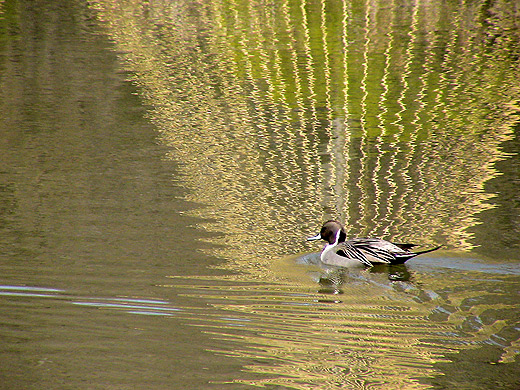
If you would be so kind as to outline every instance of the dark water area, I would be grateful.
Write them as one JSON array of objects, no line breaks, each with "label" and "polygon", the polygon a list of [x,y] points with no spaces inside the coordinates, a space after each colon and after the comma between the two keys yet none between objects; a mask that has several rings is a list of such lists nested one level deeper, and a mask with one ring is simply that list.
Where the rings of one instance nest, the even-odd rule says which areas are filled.
[{"label": "dark water area", "polygon": [[[457,3],[358,1],[205,2],[23,1],[0,1],[0,389],[486,389],[520,389],[520,104],[520,10],[514,1],[480,1]],[[404,265],[354,269],[331,268],[319,263],[319,245],[306,242],[329,217],[345,222],[349,236],[373,236],[425,246],[443,245],[441,250],[412,259]]]}]

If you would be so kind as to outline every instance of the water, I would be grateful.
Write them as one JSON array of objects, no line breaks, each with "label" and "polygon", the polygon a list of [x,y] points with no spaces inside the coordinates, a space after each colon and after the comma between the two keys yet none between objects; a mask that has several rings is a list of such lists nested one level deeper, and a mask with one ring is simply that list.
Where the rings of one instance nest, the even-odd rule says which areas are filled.
[{"label": "water", "polygon": [[[357,1],[351,2],[118,2],[77,0],[48,2],[6,1],[0,5],[1,166],[0,176],[0,389],[103,389],[110,388],[197,389],[245,388],[299,389],[520,389],[519,144],[519,54],[518,5],[507,1],[454,3]],[[356,270],[326,268],[318,263],[318,245],[305,242],[328,217],[346,221],[349,236],[368,235],[445,247],[399,266]]]}]

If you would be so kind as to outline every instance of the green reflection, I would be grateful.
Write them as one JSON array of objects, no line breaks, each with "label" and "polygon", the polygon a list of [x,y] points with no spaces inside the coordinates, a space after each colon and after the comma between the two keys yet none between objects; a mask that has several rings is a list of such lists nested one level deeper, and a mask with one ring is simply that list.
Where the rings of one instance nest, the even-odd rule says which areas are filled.
[{"label": "green reflection", "polygon": [[214,241],[227,245],[219,254],[228,259],[228,267],[257,274],[269,272],[269,259],[283,253],[305,250],[300,235],[304,229],[312,230],[323,219],[333,215],[347,221],[352,235],[368,234],[430,243],[441,242],[452,248],[470,250],[475,246],[469,229],[478,223],[478,214],[493,207],[483,185],[496,176],[495,161],[505,158],[499,146],[510,139],[518,110],[513,103],[518,97],[515,46],[518,31],[509,28],[514,19],[514,8],[502,1],[489,8],[484,2],[464,7],[443,4],[394,2],[384,7],[368,2],[281,2],[271,8],[260,2],[230,2],[155,4],[106,3],[93,1],[141,89],[142,98],[152,107],[150,118],[162,132],[163,141],[171,147],[171,157],[185,164],[184,180],[192,191],[189,198],[206,205],[200,214],[215,221],[204,226],[207,230],[229,233]]},{"label": "green reflection", "polygon": [[[507,1],[465,3],[338,1],[283,1],[268,4],[261,1],[236,1],[135,3],[92,1],[100,19],[104,21],[145,102],[152,107],[149,114],[171,151],[170,157],[184,164],[184,182],[191,191],[190,199],[206,206],[197,215],[213,219],[200,228],[225,233],[211,242],[224,245],[218,254],[228,260],[226,267],[271,279],[282,277],[271,261],[282,254],[308,250],[301,238],[330,216],[346,221],[351,235],[376,235],[394,239],[446,244],[448,248],[469,251],[479,244],[473,237],[474,231],[486,232],[486,226],[478,227],[480,215],[496,206],[486,184],[498,175],[496,162],[512,158],[501,151],[518,124],[519,32],[514,26],[517,9]],[[204,295],[221,310],[231,311],[229,318],[254,318],[245,334],[236,335],[237,321],[219,319],[204,328],[215,337],[237,341],[245,347],[219,353],[259,362],[248,366],[251,372],[269,374],[269,380],[243,383],[304,388],[316,382],[323,388],[353,387],[428,388],[437,371],[450,372],[452,365],[446,366],[446,353],[478,355],[481,343],[491,343],[498,334],[510,334],[494,356],[494,362],[513,362],[516,358],[513,305],[504,304],[503,320],[485,320],[488,303],[470,301],[482,293],[482,283],[468,274],[461,283],[459,275],[418,281],[432,287],[426,291],[412,285],[389,285],[389,291],[364,284],[338,298],[342,308],[327,309],[318,301],[336,302],[336,298],[311,297],[299,298],[287,291],[287,302],[260,302],[231,288]],[[504,288],[509,291],[516,282],[512,281]],[[331,291],[329,283],[319,291]],[[233,303],[220,297],[233,296]]]},{"label": "green reflection", "polygon": [[[503,363],[504,373],[518,368],[518,325],[517,277],[493,276],[467,272],[409,274],[414,283],[390,283],[385,273],[319,276],[318,282],[289,279],[272,260],[282,254],[310,249],[300,240],[330,215],[348,222],[351,235],[372,234],[391,238],[446,243],[452,248],[471,250],[478,242],[471,237],[483,212],[494,212],[490,189],[484,186],[498,176],[496,161],[510,162],[500,148],[513,141],[512,132],[518,125],[518,32],[514,27],[515,9],[506,2],[443,3],[417,2],[261,2],[137,2],[89,1],[105,24],[143,99],[150,107],[149,118],[159,128],[170,158],[183,164],[182,186],[191,191],[187,198],[206,207],[196,215],[213,220],[199,227],[222,234],[210,242],[226,244],[217,250],[230,268],[274,280],[288,278],[287,284],[220,284],[210,277],[207,285],[183,287],[163,285],[202,306],[180,313],[187,324],[198,325],[211,337],[231,342],[228,350],[215,346],[216,352],[250,362],[247,369],[269,379],[253,381],[240,378],[235,382],[262,386],[277,385],[298,388],[378,388],[428,388],[432,382],[453,385],[443,374],[457,373],[457,356],[469,356],[468,362],[485,352],[487,361],[479,360],[474,371]],[[153,223],[140,217],[128,241],[139,242],[141,222]],[[0,196],[5,204],[12,202],[12,187],[7,185]],[[121,265],[114,262],[110,272],[121,274]],[[96,107],[94,118],[102,118],[103,107]],[[173,332],[170,343],[179,343],[180,336]],[[290,262],[290,278],[299,270]],[[212,375],[221,369],[218,361],[212,368]],[[59,117],[69,118],[66,108]],[[131,149],[136,145],[130,141],[124,146]],[[141,207],[154,200],[146,197]]]},{"label": "green reflection", "polygon": [[[263,263],[274,255],[307,249],[301,241],[302,232],[314,230],[324,218],[335,217],[346,221],[352,235],[377,235],[400,240],[416,240],[427,245],[436,241],[461,250],[471,250],[476,245],[471,228],[479,224],[478,215],[494,206],[484,184],[498,175],[494,163],[507,157],[501,150],[501,144],[510,139],[517,120],[518,32],[514,27],[515,8],[507,2],[475,2],[470,5],[394,2],[384,6],[376,2],[322,2],[282,1],[271,7],[261,2],[222,1],[203,3],[119,3],[91,2],[108,28],[147,104],[151,106],[150,118],[162,132],[164,142],[171,147],[171,157],[185,164],[185,181],[193,191],[190,198],[207,206],[200,214],[215,221],[204,228],[227,233],[216,242],[230,245],[220,254],[230,260],[230,267],[259,272],[253,262]],[[281,231],[287,236],[283,243],[278,235]]]}]

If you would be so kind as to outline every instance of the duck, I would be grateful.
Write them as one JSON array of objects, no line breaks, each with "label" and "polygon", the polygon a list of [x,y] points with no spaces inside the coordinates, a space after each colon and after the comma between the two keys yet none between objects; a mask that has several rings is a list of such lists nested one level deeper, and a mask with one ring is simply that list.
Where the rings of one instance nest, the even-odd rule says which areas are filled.
[{"label": "duck", "polygon": [[307,238],[308,241],[323,240],[327,242],[320,256],[321,260],[324,264],[342,267],[354,267],[359,266],[372,267],[378,264],[403,264],[408,260],[419,255],[431,252],[439,249],[443,245],[421,251],[411,251],[416,245],[395,243],[377,238],[355,238],[347,240],[347,236],[344,228],[342,224],[335,220],[329,220],[323,224],[319,234],[315,236]]}]

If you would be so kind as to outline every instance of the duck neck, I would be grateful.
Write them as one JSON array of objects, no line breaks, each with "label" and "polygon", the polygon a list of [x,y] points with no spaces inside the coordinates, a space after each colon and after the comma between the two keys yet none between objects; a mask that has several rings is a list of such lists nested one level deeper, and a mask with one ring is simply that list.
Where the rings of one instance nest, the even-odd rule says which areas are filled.
[{"label": "duck neck", "polygon": [[336,245],[337,244],[331,244],[329,243],[328,245],[327,243],[321,253],[320,257],[322,262],[326,262],[327,257],[330,251],[333,250]]},{"label": "duck neck", "polygon": [[329,245],[336,245],[342,242],[345,242],[346,240],[346,233],[341,229],[337,231],[335,235],[335,239],[334,242],[329,242]]}]

